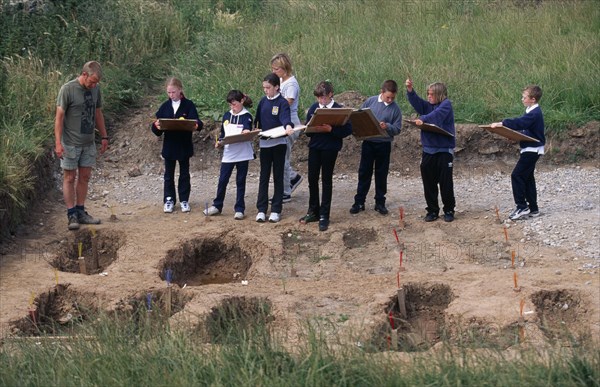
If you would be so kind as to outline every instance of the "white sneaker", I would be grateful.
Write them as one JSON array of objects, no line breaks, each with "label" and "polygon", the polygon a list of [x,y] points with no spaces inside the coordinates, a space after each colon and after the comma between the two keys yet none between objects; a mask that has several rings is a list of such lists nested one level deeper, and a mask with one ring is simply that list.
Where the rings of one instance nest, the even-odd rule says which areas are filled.
[{"label": "white sneaker", "polygon": [[187,201],[183,201],[180,203],[181,211],[184,212],[190,212],[191,210],[189,203]]},{"label": "white sneaker", "polygon": [[265,222],[266,218],[266,216],[264,212],[259,212],[256,217],[256,222],[262,223]]},{"label": "white sneaker", "polygon": [[164,204],[164,212],[167,213],[172,213],[174,209],[174,202],[173,202],[171,197],[167,197],[167,199],[165,203]]},{"label": "white sneaker", "polygon": [[276,223],[280,221],[280,214],[278,213],[272,212],[269,217],[269,222],[274,223]]},{"label": "white sneaker", "polygon": [[246,217],[245,216],[243,212],[236,212],[234,216],[234,219],[237,220],[242,220]]},{"label": "white sneaker", "polygon": [[530,214],[530,212],[529,208],[520,209],[516,208],[509,216],[510,219],[512,220],[516,220],[520,218]]},{"label": "white sneaker", "polygon": [[212,216],[218,215],[222,212],[219,209],[214,206],[212,206],[202,212],[205,214],[203,215]]}]

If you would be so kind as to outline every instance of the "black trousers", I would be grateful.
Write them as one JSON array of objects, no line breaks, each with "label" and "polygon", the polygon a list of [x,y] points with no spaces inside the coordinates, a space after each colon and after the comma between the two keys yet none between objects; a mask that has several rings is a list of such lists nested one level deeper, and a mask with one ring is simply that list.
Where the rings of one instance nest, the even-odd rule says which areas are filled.
[{"label": "black trousers", "polygon": [[190,166],[190,158],[180,160],[170,160],[165,159],[164,186],[164,194],[163,201],[166,202],[166,197],[171,197],[174,203],[176,202],[176,195],[174,178],[176,165],[177,161],[179,162],[179,176],[177,190],[180,202],[185,201],[189,201],[189,198],[191,190],[189,166]]},{"label": "black trousers", "polygon": [[[332,179],[336,160],[339,151],[325,150],[321,150],[309,148],[308,163],[308,176],[309,198],[309,205],[308,212],[324,218],[329,219],[331,205],[333,184]],[[321,174],[322,195],[319,203],[319,177]]]},{"label": "black trousers", "polygon": [[387,180],[389,169],[391,149],[391,142],[380,142],[362,141],[361,156],[358,173],[358,181],[357,192],[354,198],[355,204],[364,204],[370,188],[373,171],[375,174],[375,200],[376,204],[381,204],[385,205],[387,189]]},{"label": "black trousers", "polygon": [[266,213],[268,208],[268,196],[269,182],[272,170],[273,174],[274,190],[273,199],[270,212],[281,213],[283,206],[283,197],[284,183],[283,179],[285,158],[287,147],[284,143],[273,147],[264,148],[260,148],[260,173],[257,206],[258,211]]},{"label": "black trousers", "polygon": [[427,213],[439,214],[440,209],[438,201],[438,184],[443,206],[443,212],[453,212],[455,208],[455,199],[453,187],[453,154],[446,152],[442,152],[431,154],[423,152],[420,167],[424,190],[424,194],[427,206],[426,209]]},{"label": "black trousers", "polygon": [[538,211],[536,184],[534,176],[535,167],[540,155],[536,152],[522,152],[514,169],[511,174],[511,181],[514,201],[518,209],[524,209],[528,207],[532,211]]}]

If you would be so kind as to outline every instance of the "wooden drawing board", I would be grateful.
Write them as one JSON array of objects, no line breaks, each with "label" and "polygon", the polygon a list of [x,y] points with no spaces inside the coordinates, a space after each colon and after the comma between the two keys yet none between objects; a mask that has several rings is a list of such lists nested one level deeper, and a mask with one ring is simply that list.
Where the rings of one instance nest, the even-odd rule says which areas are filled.
[{"label": "wooden drawing board", "polygon": [[405,122],[417,127],[422,130],[435,133],[442,134],[447,136],[454,137],[454,134],[451,133],[438,126],[433,124],[423,123],[422,125],[418,125],[416,124],[416,120],[404,120]]},{"label": "wooden drawing board", "polygon": [[197,121],[190,119],[159,119],[160,125],[160,130],[179,131],[190,131],[192,132],[196,130],[196,125]]},{"label": "wooden drawing board", "polygon": [[358,141],[371,138],[376,138],[387,137],[388,135],[386,131],[380,127],[379,123],[370,109],[359,109],[352,112],[350,118],[352,125],[352,133]]},{"label": "wooden drawing board", "polygon": [[311,127],[319,126],[326,124],[333,126],[340,126],[345,125],[348,121],[353,110],[352,108],[317,108],[314,114],[306,125],[305,133],[312,133]]},{"label": "wooden drawing board", "polygon": [[489,131],[500,135],[511,140],[518,141],[522,141],[539,142],[539,140],[521,133],[512,129],[503,126],[497,127],[491,127],[491,125],[480,125],[478,126]]},{"label": "wooden drawing board", "polygon": [[222,140],[222,142],[224,145],[237,143],[251,141],[260,133],[260,130],[253,130],[248,132],[224,137]]}]

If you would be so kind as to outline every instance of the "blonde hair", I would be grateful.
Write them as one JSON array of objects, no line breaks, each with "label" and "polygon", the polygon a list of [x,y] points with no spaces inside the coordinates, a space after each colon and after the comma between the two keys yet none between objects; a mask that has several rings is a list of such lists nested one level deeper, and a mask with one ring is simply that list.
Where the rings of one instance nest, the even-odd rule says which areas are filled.
[{"label": "blonde hair", "polygon": [[285,71],[286,75],[291,75],[293,74],[293,70],[291,61],[288,55],[284,53],[278,53],[272,57],[270,62],[271,66],[279,67]]},{"label": "blonde hair", "polygon": [[435,97],[436,103],[440,103],[444,100],[447,99],[447,88],[445,84],[440,82],[434,82],[427,87],[427,90],[432,92],[434,97]]}]

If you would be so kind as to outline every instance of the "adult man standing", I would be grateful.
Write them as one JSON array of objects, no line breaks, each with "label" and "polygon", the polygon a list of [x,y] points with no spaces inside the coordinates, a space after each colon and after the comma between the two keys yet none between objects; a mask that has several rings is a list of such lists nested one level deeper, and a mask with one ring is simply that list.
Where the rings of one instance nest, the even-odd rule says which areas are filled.
[{"label": "adult man standing", "polygon": [[100,219],[95,219],[85,211],[85,201],[92,169],[96,162],[95,127],[99,130],[102,139],[100,153],[104,153],[108,147],[108,138],[102,109],[102,101],[100,89],[98,85],[102,76],[101,65],[95,61],[91,61],[84,64],[80,75],[75,79],[64,84],[61,88],[57,98],[57,106],[55,120],[55,152],[61,160],[61,167],[63,171],[63,195],[67,208],[68,230],[78,230],[81,224],[97,224],[101,223]]}]

